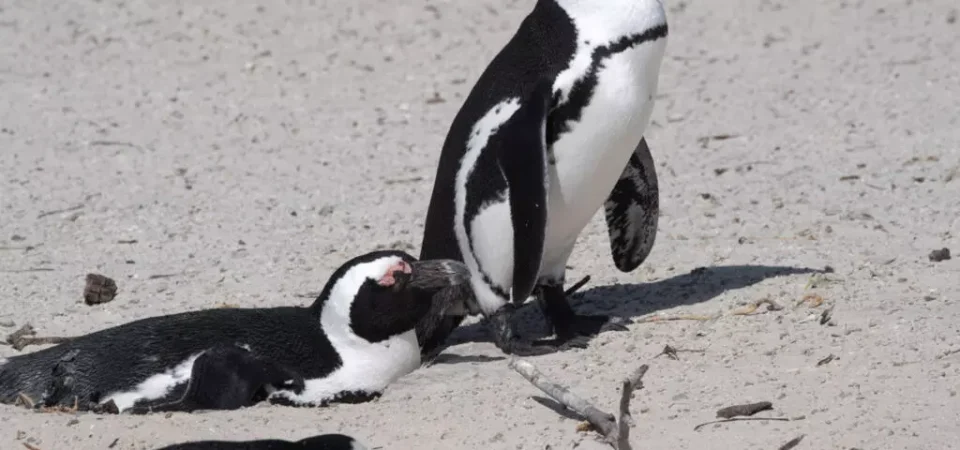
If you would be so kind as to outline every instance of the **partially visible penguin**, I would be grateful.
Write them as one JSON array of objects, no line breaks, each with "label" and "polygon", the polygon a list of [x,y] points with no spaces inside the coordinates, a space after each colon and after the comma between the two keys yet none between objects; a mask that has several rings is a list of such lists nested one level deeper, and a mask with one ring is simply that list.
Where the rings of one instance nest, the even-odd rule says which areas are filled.
[{"label": "partially visible penguin", "polygon": [[336,402],[358,402],[377,397],[390,383],[419,367],[421,360],[414,327],[430,309],[430,294],[468,282],[469,273],[463,264],[451,261],[416,261],[412,256],[400,251],[375,251],[351,259],[335,270],[312,306],[244,309],[220,308],[147,318],[89,334],[56,346],[8,359],[0,368],[0,402],[11,403],[23,396],[40,406],[62,406],[101,412],[191,411],[201,409],[236,409],[267,399],[274,403],[313,406]]},{"label": "partially visible penguin", "polygon": [[[584,346],[586,338],[605,329],[625,329],[623,319],[575,314],[564,293],[566,264],[580,233],[600,207],[604,208],[613,259],[618,270],[631,272],[645,260],[653,247],[659,214],[659,192],[654,164],[644,136],[653,110],[668,32],[665,10],[660,0],[538,0],[515,34],[483,72],[451,124],[442,149],[426,219],[420,258],[463,260],[472,272],[473,312],[485,315],[499,349],[512,354],[540,354],[571,346]],[[514,334],[509,320],[515,308],[533,294],[558,338],[552,343],[533,343]],[[429,314],[417,329],[425,356],[435,351],[464,317]]]},{"label": "partially visible penguin", "polygon": [[255,440],[247,441],[196,441],[172,445],[160,448],[155,450],[368,450],[368,448],[352,437],[341,434],[326,434],[303,439],[294,442],[276,439]]}]

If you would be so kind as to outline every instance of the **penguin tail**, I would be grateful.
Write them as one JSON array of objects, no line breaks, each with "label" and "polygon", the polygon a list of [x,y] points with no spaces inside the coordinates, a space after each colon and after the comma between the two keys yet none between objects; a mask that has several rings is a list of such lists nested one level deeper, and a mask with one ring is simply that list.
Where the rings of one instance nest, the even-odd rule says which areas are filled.
[{"label": "penguin tail", "polygon": [[29,407],[29,401],[37,402],[39,399],[32,398],[29,392],[24,392],[26,387],[21,378],[17,369],[18,363],[17,359],[8,359],[0,358],[0,404],[13,404],[19,401],[25,402]]}]

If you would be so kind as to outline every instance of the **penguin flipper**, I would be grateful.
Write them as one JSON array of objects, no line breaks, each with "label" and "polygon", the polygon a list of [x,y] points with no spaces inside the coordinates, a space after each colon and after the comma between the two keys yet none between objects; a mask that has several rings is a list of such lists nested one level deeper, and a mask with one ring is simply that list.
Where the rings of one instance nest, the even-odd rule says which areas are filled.
[{"label": "penguin flipper", "polygon": [[320,435],[302,439],[295,442],[277,439],[267,439],[247,441],[216,441],[212,440],[202,441],[193,441],[166,446],[156,450],[279,450],[286,449],[309,450],[365,450],[366,447],[350,436],[336,433]]},{"label": "penguin flipper", "polygon": [[658,182],[654,162],[645,138],[642,138],[635,149],[616,184],[604,204],[605,214],[613,259],[618,269],[623,272],[629,272],[635,269],[646,259],[653,247],[657,231],[659,212],[659,199]]},{"label": "penguin flipper", "polygon": [[543,254],[547,221],[547,200],[549,179],[547,174],[548,154],[546,139],[546,124],[552,97],[552,82],[544,78],[535,87],[521,102],[519,109],[501,126],[500,130],[487,145],[494,146],[501,169],[507,181],[513,234],[513,271],[512,298],[514,303],[523,303],[534,289],[539,273]]},{"label": "penguin flipper", "polygon": [[191,412],[199,410],[232,410],[249,406],[266,397],[265,386],[289,389],[303,388],[303,381],[300,376],[268,359],[259,357],[249,350],[232,344],[221,344],[209,348],[194,361],[189,382],[186,390],[180,399],[167,403],[137,406],[130,409],[131,414],[144,414],[154,412]]}]

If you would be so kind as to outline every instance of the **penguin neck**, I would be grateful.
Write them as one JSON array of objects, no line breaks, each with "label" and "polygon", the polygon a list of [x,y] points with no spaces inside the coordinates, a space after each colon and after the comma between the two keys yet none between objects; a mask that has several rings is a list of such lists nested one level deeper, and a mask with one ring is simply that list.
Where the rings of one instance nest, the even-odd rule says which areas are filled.
[{"label": "penguin neck", "polygon": [[620,37],[643,32],[649,29],[666,23],[665,12],[661,0],[541,0],[555,3],[561,7],[572,20],[577,30],[579,41],[593,41],[595,45],[601,45],[607,41],[615,40]]},{"label": "penguin neck", "polygon": [[324,296],[320,296],[309,306],[307,308],[310,314],[318,320],[320,317],[324,307],[326,303],[326,299]]},{"label": "penguin neck", "polygon": [[329,300],[328,296],[320,295],[308,309],[312,319],[317,321],[328,336],[346,337],[351,336],[357,338],[350,329],[350,325],[349,304],[344,305],[338,304]]},{"label": "penguin neck", "polygon": [[304,391],[299,394],[283,391],[273,394],[301,404],[320,404],[345,393],[364,393],[368,394],[381,392],[391,383],[416,369],[420,364],[420,350],[415,331],[410,330],[380,342],[370,342],[357,335],[352,329],[350,315],[350,302],[319,299],[309,308],[310,313],[321,326],[324,334],[335,352],[339,356],[340,364],[333,372],[323,377],[306,380]]}]

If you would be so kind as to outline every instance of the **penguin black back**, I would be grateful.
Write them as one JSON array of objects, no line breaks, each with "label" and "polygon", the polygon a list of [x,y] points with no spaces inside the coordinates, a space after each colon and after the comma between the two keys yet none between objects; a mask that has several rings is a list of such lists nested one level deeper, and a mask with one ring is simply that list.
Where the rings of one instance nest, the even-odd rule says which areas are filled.
[{"label": "penguin black back", "polygon": [[197,441],[171,445],[155,450],[366,450],[367,448],[352,437],[341,434],[326,434],[303,439],[295,442],[276,439],[271,439],[244,441]]},{"label": "penguin black back", "polygon": [[[255,343],[259,353],[270,354],[278,363],[299,368],[306,377],[317,377],[327,375],[343,363],[325,335],[318,320],[314,319],[307,308],[280,307],[260,309],[212,309],[144,319],[85,335],[67,343],[10,359],[0,369],[0,402],[12,403],[20,393],[45,405],[72,404],[75,396],[80,405],[100,403],[106,396],[138,386],[142,396],[150,397],[159,390],[166,392],[173,387],[168,380],[157,379],[152,383],[144,382],[154,376],[166,373],[172,379],[188,380],[193,356],[219,342],[235,344],[241,346]],[[117,398],[117,406],[132,405],[133,399]],[[67,372],[69,377],[53,376],[55,371]],[[170,361],[179,363],[171,370]],[[96,380],[95,384],[83,380]]]}]

